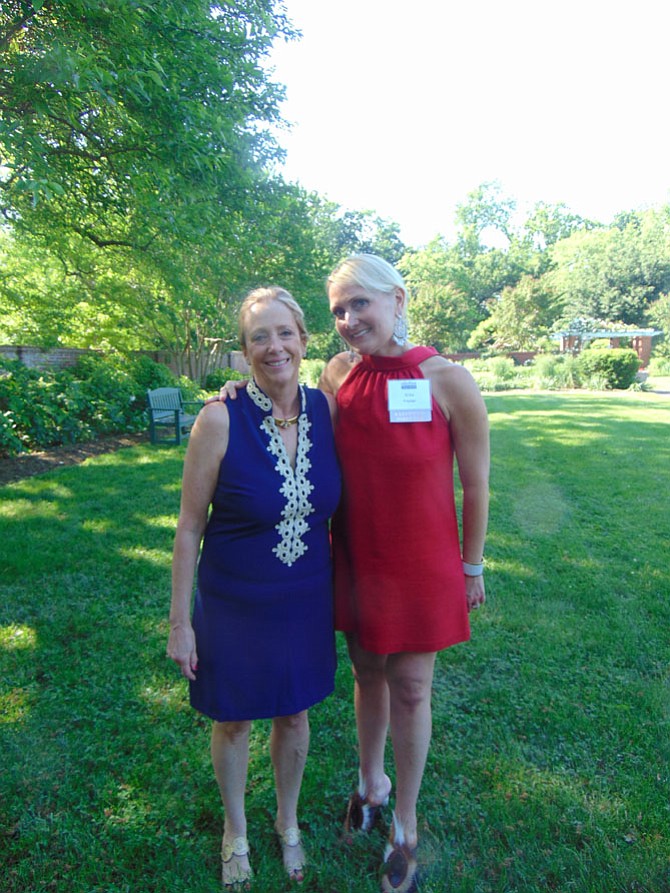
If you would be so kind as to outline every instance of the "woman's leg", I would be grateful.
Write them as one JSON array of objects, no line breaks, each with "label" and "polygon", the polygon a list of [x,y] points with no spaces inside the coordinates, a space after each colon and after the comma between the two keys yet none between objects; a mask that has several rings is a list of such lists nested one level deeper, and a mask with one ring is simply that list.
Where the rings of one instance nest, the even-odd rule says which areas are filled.
[{"label": "woman's leg", "polygon": [[275,827],[281,839],[284,865],[289,876],[295,880],[302,881],[302,871],[305,859],[298,831],[297,809],[302,780],[308,752],[310,734],[307,710],[297,714],[273,718],[272,722],[271,743],[271,754],[275,777],[277,808]]},{"label": "woman's leg", "polygon": [[430,743],[432,727],[431,694],[435,657],[435,653],[401,653],[387,656],[386,673],[390,694],[390,723],[396,770],[396,797],[394,815],[403,832],[406,843],[413,848],[417,842],[417,824],[416,807]]},{"label": "woman's leg", "polygon": [[366,798],[369,805],[375,806],[384,802],[390,793],[391,783],[384,771],[384,755],[389,723],[389,692],[386,676],[386,655],[378,655],[361,648],[353,635],[348,635],[347,639],[354,677],[354,699],[359,747],[360,771],[360,786],[359,793]]},{"label": "woman's leg", "polygon": [[236,880],[246,880],[250,873],[248,854],[238,855],[233,852],[243,848],[234,842],[239,838],[246,839],[247,827],[244,803],[248,764],[250,722],[215,722],[212,729],[211,744],[211,757],[224,808],[224,830],[222,844],[222,853],[226,847],[232,848],[233,855],[223,864],[224,884],[234,884]]},{"label": "woman's leg", "polygon": [[277,805],[276,828],[281,831],[298,825],[297,808],[301,785],[309,747],[310,730],[307,710],[297,714],[274,718],[272,722],[271,743],[271,754],[275,777]]}]

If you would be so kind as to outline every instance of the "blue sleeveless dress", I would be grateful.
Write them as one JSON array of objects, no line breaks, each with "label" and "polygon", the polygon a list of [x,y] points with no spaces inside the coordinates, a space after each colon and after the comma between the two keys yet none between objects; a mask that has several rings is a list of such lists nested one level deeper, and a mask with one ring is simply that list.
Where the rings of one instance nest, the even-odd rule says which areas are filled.
[{"label": "blue sleeveless dress", "polygon": [[252,382],[227,404],[230,416],[229,444],[220,469],[198,567],[193,619],[198,657],[197,681],[190,683],[191,706],[216,721],[260,719],[297,713],[320,701],[333,691],[336,662],[333,616],[331,557],[328,521],[339,501],[341,484],[328,405],[321,391],[300,386],[302,406],[298,424],[298,448],[293,469],[272,416],[270,399]]}]

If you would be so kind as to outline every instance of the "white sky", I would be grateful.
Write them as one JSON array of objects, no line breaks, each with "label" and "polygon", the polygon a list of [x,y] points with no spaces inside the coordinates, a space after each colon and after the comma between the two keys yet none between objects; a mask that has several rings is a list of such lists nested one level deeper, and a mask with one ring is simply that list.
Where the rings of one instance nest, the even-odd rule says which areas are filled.
[{"label": "white sky", "polygon": [[283,175],[349,209],[371,210],[400,224],[403,241],[415,247],[440,234],[452,238],[455,208],[483,181],[499,180],[504,196],[516,200],[522,213],[537,201],[564,202],[575,213],[608,223],[617,212],[670,203],[670,3],[666,0],[638,0],[617,4],[609,0],[414,0],[284,0],[290,20],[304,33],[301,41],[278,45],[272,56],[273,79],[288,87],[282,114],[294,127],[278,137],[288,153]]}]

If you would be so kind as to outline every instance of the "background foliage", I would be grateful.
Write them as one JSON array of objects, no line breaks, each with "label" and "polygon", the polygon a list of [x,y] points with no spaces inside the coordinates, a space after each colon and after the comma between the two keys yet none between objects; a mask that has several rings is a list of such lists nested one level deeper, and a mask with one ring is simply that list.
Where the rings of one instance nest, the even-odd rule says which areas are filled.
[{"label": "background foliage", "polygon": [[670,206],[642,211],[622,211],[610,224],[584,219],[561,204],[538,203],[523,214],[495,181],[481,184],[457,207],[453,242],[438,234],[426,247],[404,246],[397,225],[369,210],[347,209],[285,180],[279,175],[282,86],[274,82],[266,61],[275,41],[298,39],[279,0],[249,0],[211,5],[203,0],[76,0],[72,2],[7,0],[0,13],[0,340],[42,346],[98,347],[123,352],[144,348],[169,350],[180,372],[202,383],[235,341],[236,306],[248,287],[279,282],[300,298],[313,336],[309,356],[324,359],[338,351],[323,290],[326,274],[346,253],[377,252],[400,267],[410,288],[411,337],[452,353],[473,347],[489,355],[512,350],[547,350],[549,335],[577,318],[597,318],[628,327],[654,327],[664,334],[656,340],[658,356],[670,353]]},{"label": "background foliage", "polygon": [[[56,371],[40,371],[28,368],[18,361],[0,362],[0,456],[93,439],[106,434],[148,430],[146,390],[158,387],[181,387],[185,400],[197,398],[200,390],[190,379],[173,375],[165,366],[143,356],[130,362],[120,357],[107,359],[94,356],[83,356],[73,368]],[[231,370],[222,371],[226,378],[235,378]]]}]

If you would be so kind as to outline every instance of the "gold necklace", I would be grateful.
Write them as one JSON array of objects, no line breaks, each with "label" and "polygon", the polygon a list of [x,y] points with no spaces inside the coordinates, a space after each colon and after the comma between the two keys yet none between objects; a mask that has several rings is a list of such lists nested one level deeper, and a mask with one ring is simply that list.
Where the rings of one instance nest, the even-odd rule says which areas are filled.
[{"label": "gold necklace", "polygon": [[278,418],[273,416],[274,421],[280,428],[287,429],[298,422],[299,418],[299,414],[289,418]]}]

